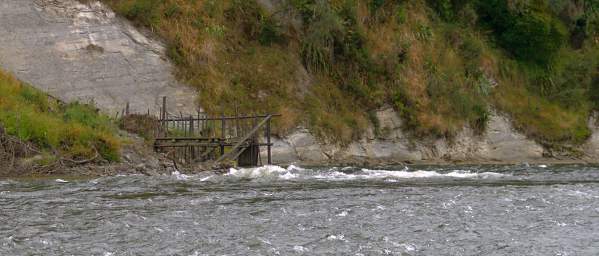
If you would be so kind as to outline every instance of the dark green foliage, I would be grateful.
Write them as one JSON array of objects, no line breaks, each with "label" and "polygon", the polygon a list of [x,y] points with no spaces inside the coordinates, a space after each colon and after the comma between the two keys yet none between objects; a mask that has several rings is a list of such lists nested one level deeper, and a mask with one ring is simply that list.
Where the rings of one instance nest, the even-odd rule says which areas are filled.
[{"label": "dark green foliage", "polygon": [[[313,14],[312,18],[308,19],[308,24],[302,44],[301,52],[305,66],[310,70],[317,72],[327,72],[330,70],[334,60],[334,46],[336,41],[338,42],[343,39],[344,27],[342,21],[334,12],[326,2],[322,1],[318,1],[315,8],[311,10]],[[301,11],[305,12],[308,10],[303,10]]]},{"label": "dark green foliage", "polygon": [[158,8],[161,2],[160,0],[139,0],[141,1],[136,1],[132,4],[125,10],[124,9],[124,14],[126,17],[139,23],[142,25],[152,27],[156,26],[160,20],[160,15],[158,12]]},{"label": "dark green foliage", "polygon": [[282,31],[281,27],[278,23],[278,21],[266,13],[260,6],[260,5],[253,0],[234,0],[232,7],[224,12],[227,18],[237,24],[243,30],[244,34],[248,40],[257,41],[266,46],[269,46],[273,44],[281,44],[287,41]]},{"label": "dark green foliage", "polygon": [[180,9],[179,5],[172,3],[168,5],[164,13],[165,17],[170,18],[174,18],[182,14],[182,10]]},{"label": "dark green foliage", "polygon": [[263,17],[261,21],[261,26],[260,33],[258,37],[258,41],[263,45],[282,44],[286,42],[285,36],[282,32],[280,26],[273,18],[269,17]]},{"label": "dark green foliage", "polygon": [[552,61],[557,52],[562,45],[566,36],[566,32],[562,25],[555,20],[545,15],[539,14],[531,14],[516,18],[511,27],[499,36],[499,41],[502,46],[512,52],[518,58],[524,61],[536,63],[541,65],[545,65]]},{"label": "dark green foliage", "polygon": [[169,58],[176,64],[178,65],[182,65],[186,64],[186,60],[185,60],[181,42],[179,37],[177,37],[176,39],[167,46],[166,53]]},{"label": "dark green foliage", "polygon": [[369,5],[371,12],[374,12],[381,8],[385,3],[385,0],[371,0],[370,4]]},{"label": "dark green foliage", "polygon": [[459,20],[461,15],[462,10],[467,7],[471,3],[476,1],[472,0],[427,0],[428,4],[432,7],[441,18],[446,21],[451,21],[451,22]]},{"label": "dark green foliage", "polygon": [[447,21],[452,20],[454,16],[454,14],[451,0],[428,0],[429,3],[439,15],[441,18]]},{"label": "dark green foliage", "polygon": [[549,13],[547,5],[544,1],[540,0],[528,5],[513,7],[510,6],[510,2],[506,0],[487,0],[479,1],[478,5],[481,22],[493,30],[498,43],[505,49],[512,53],[517,58],[522,61],[542,65],[548,65],[553,59],[564,43],[567,33],[566,29],[562,23]]}]

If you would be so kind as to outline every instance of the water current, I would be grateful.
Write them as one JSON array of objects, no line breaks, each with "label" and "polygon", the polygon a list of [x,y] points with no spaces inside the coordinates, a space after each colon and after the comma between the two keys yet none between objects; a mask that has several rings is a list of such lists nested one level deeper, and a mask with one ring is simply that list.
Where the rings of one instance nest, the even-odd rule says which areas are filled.
[{"label": "water current", "polygon": [[131,255],[447,255],[599,255],[599,167],[576,165],[551,166],[539,165],[519,165],[515,166],[420,166],[364,169],[355,167],[311,168],[269,166],[252,169],[233,169],[224,174],[183,175],[178,173],[155,177],[138,175],[97,178],[6,179],[0,181],[0,255],[95,255],[106,256]]}]

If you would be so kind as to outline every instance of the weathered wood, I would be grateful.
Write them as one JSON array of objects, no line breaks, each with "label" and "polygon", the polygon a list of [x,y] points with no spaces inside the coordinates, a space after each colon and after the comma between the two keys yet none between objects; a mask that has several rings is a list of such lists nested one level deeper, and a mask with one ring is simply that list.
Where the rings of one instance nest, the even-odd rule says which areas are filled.
[{"label": "weathered wood", "polygon": [[267,135],[266,134],[267,142],[267,160],[269,165],[272,165],[272,154],[271,147],[272,149],[271,138],[271,119],[269,119],[267,125],[266,129]]},{"label": "weathered wood", "polygon": [[[224,118],[226,121],[233,120],[248,120],[265,118],[269,116],[275,117],[279,117],[282,115],[278,114],[272,114],[268,115],[250,115],[235,117],[237,116],[231,116],[211,117],[206,117],[194,119],[194,121],[220,121]],[[167,118],[163,121],[179,121],[182,119],[178,118]]]},{"label": "weathered wood", "polygon": [[162,108],[162,114],[161,118],[162,120],[166,120],[167,118],[167,113],[166,115],[167,111],[166,109],[167,97],[165,96],[163,97]]},{"label": "weathered wood", "polygon": [[[159,126],[154,145],[155,150],[165,152],[175,160],[184,163],[191,163],[199,161],[214,160],[221,163],[224,159],[237,160],[240,165],[249,165],[254,166],[261,162],[260,153],[260,147],[266,146],[268,154],[268,163],[272,165],[271,148],[271,118],[281,115],[239,115],[239,106],[235,105],[235,116],[225,116],[223,111],[220,117],[211,117],[197,110],[197,116],[184,116],[180,111],[178,115],[170,116],[166,110],[166,98],[163,98],[159,121]],[[262,135],[266,138],[264,143],[259,142]]]},{"label": "weathered wood", "polygon": [[[224,112],[221,117],[222,117],[221,122],[221,139],[224,140],[226,136],[225,133],[226,120],[225,119]],[[225,146],[223,145],[220,146],[220,151],[222,157],[225,153]]]},{"label": "weathered wood", "polygon": [[245,141],[247,141],[254,136],[261,127],[273,117],[269,115],[258,124],[235,145],[233,147],[230,153],[223,155],[218,159],[217,158],[217,162],[220,162],[225,159],[231,155],[231,152],[234,152],[240,148]]}]

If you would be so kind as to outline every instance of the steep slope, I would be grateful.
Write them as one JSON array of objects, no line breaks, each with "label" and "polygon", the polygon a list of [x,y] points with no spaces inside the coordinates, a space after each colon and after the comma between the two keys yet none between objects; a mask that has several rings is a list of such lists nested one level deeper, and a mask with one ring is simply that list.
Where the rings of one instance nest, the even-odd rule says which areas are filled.
[{"label": "steep slope", "polygon": [[[116,12],[140,27],[153,32],[166,43],[165,53],[176,66],[175,73],[179,80],[199,90],[199,105],[212,114],[233,113],[238,109],[244,112],[277,112],[283,114],[276,126],[281,139],[276,143],[283,160],[321,163],[329,161],[472,161],[517,162],[553,157],[565,160],[596,159],[595,124],[588,119],[599,107],[599,6],[596,0],[531,1],[481,0],[402,1],[382,0],[218,0],[101,0]],[[82,71],[88,60],[108,59],[112,61],[89,69],[89,74],[69,78],[57,84],[67,84],[72,80],[84,85],[94,73],[119,60],[134,64],[105,70],[109,79],[135,77],[132,81],[152,87],[149,94],[135,86],[111,86],[93,78],[93,84],[102,85],[91,92],[107,99],[100,104],[117,108],[131,95],[142,98],[139,102],[154,104],[165,80],[171,82],[169,63],[160,59],[161,47],[137,33],[97,2],[87,0],[81,5],[69,0],[51,1],[8,1],[5,9],[26,10],[42,16],[29,18],[41,24],[57,24],[57,16],[66,21],[67,27],[78,28],[49,41],[35,58],[45,58],[58,52],[62,54],[54,74],[69,74],[68,70]],[[0,63],[9,67],[20,76],[38,78],[42,85],[56,84],[54,80],[44,83],[41,69],[51,65],[44,63],[31,73],[27,64],[37,65],[24,51],[37,45],[17,36],[18,40],[4,39],[11,46],[1,53]],[[12,35],[15,28],[34,28],[26,22],[16,24],[8,18],[0,26],[0,32]],[[181,96],[177,101],[192,110],[194,92],[177,90],[168,92]],[[62,38],[79,37],[81,43],[60,43]],[[99,37],[89,28],[99,27]]]},{"label": "steep slope", "polygon": [[363,137],[371,125],[379,133],[375,110],[391,105],[404,119],[404,130],[416,137],[452,138],[468,127],[483,133],[494,108],[510,116],[518,129],[548,147],[558,147],[562,144],[580,144],[590,137],[587,121],[594,104],[590,96],[598,91],[597,72],[599,53],[597,31],[599,20],[596,1],[505,1],[450,0],[436,1],[337,0],[241,1],[236,0],[208,1],[103,0],[119,13],[138,24],[152,29],[168,43],[168,55],[178,66],[178,75],[185,82],[200,88],[200,103],[211,113],[233,112],[237,104],[249,111],[266,111],[283,113],[285,117],[278,125],[281,135],[298,125],[306,126],[320,139],[346,145]]},{"label": "steep slope", "polygon": [[195,111],[195,91],[181,85],[174,79],[170,65],[163,56],[164,49],[159,43],[144,36],[131,26],[116,17],[113,12],[98,4],[85,5],[73,0],[3,0],[0,4],[0,66],[13,73],[19,78],[66,102],[79,101],[87,103],[94,102],[98,107],[111,115],[124,108],[126,102],[130,102],[133,111],[146,113],[147,109],[157,114],[162,96],[169,96],[172,102],[178,102],[177,111]]}]

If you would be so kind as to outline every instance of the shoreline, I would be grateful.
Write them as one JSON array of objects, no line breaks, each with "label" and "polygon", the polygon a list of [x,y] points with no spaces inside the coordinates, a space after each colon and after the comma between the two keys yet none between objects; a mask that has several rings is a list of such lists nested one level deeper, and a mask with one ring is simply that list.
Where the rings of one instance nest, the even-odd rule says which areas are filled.
[{"label": "shoreline", "polygon": [[[209,172],[219,172],[219,170],[202,170],[185,167],[179,169],[174,167],[170,161],[165,161],[160,163],[160,167],[156,169],[150,169],[146,166],[133,166],[127,163],[121,163],[104,165],[92,164],[74,167],[69,167],[65,169],[46,173],[33,172],[30,170],[17,170],[7,173],[0,172],[0,180],[11,179],[33,179],[66,178],[83,179],[124,175],[135,175],[154,176],[171,175],[175,172],[179,172],[183,174],[197,174]],[[438,161],[417,161],[408,163],[404,162],[391,162],[393,161],[366,164],[350,163],[305,163],[279,164],[273,165],[285,167],[292,165],[303,167],[334,167],[351,166],[361,168],[379,168],[403,166],[411,167],[426,166],[437,166],[441,167],[454,166],[458,167],[481,166],[502,166],[535,165],[572,165],[599,166],[599,162],[586,161],[584,160],[535,159],[530,161],[521,162],[497,161],[462,161],[458,162]],[[233,168],[246,169],[245,167],[231,167]],[[258,168],[256,167],[247,167],[250,168]]]}]

